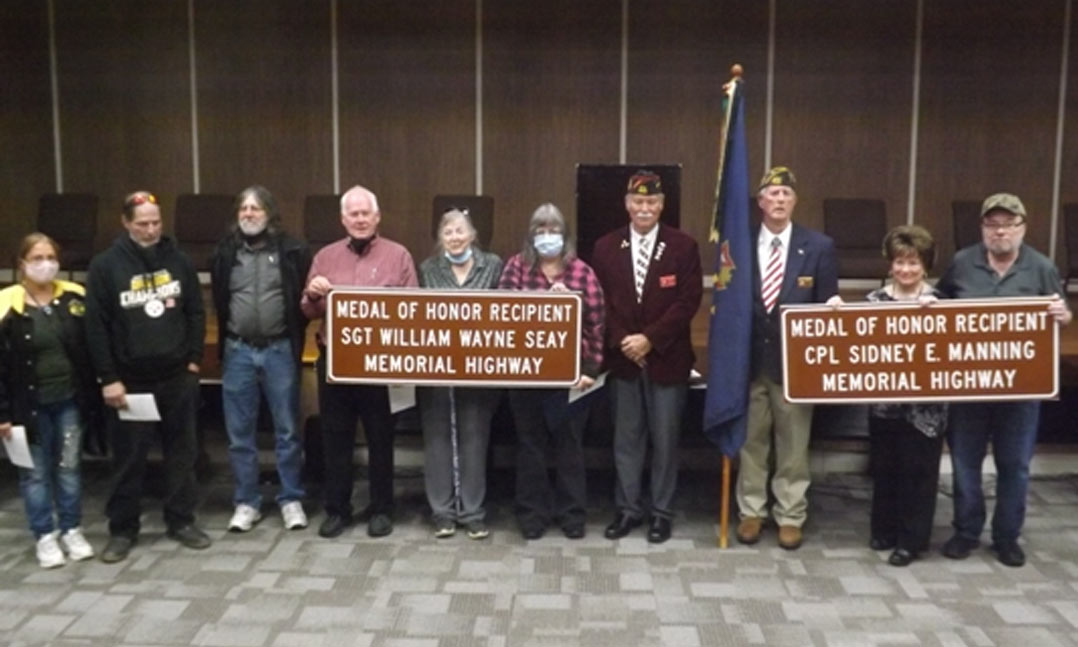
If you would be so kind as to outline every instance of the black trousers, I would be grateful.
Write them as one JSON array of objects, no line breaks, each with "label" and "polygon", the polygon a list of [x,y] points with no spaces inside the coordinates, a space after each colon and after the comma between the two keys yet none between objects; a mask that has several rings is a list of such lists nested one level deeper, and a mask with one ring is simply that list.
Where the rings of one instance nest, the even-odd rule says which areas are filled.
[{"label": "black trousers", "polygon": [[943,437],[928,437],[904,419],[892,419],[869,416],[870,457],[874,478],[871,518],[871,537],[895,542],[896,546],[916,553],[928,550],[937,498],[940,461]]},{"label": "black trousers", "polygon": [[140,498],[143,492],[147,453],[159,436],[162,449],[165,486],[163,505],[165,523],[170,530],[192,523],[198,498],[198,487],[195,475],[197,451],[196,427],[199,392],[198,376],[185,370],[173,376],[153,383],[124,382],[128,394],[153,393],[161,418],[161,422],[125,422],[118,419],[115,410],[111,410],[111,420],[114,474],[112,493],[106,505],[110,534],[136,538],[140,529]]},{"label": "black trousers", "polygon": [[325,354],[320,354],[317,363],[321,427],[325,457],[324,491],[326,513],[330,515],[351,516],[354,475],[353,455],[355,447],[357,422],[361,419],[368,446],[369,464],[370,514],[391,513],[393,508],[393,476],[394,472],[393,421],[390,411],[387,387],[381,386],[329,384],[325,380],[326,371]]},{"label": "black trousers", "polygon": [[[566,389],[513,389],[508,392],[517,438],[515,512],[521,528],[545,527],[553,521],[564,528],[584,524],[586,515],[586,474],[583,454],[582,439],[589,409],[580,400],[569,408]],[[552,486],[547,467],[548,449],[552,449],[554,465],[554,480]]]}]

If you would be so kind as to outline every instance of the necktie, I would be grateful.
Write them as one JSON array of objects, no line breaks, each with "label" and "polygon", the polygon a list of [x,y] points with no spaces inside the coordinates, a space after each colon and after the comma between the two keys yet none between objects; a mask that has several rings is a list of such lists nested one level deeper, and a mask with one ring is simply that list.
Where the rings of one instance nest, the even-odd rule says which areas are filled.
[{"label": "necktie", "polygon": [[762,283],[761,296],[765,309],[769,314],[776,304],[783,280],[781,250],[782,244],[780,238],[776,237],[772,239],[770,254]]},{"label": "necktie", "polygon": [[641,302],[644,283],[646,278],[650,258],[649,257],[648,242],[646,238],[640,238],[637,249],[637,254],[634,263],[634,273],[637,302]]}]

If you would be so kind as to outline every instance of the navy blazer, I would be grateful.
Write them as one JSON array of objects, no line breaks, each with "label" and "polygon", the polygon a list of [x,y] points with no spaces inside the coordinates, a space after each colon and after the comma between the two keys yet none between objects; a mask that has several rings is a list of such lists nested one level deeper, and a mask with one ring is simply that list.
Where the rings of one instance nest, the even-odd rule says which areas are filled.
[{"label": "navy blazer", "polygon": [[782,362],[783,352],[781,338],[780,305],[788,304],[822,303],[838,293],[838,280],[837,259],[833,240],[824,234],[793,223],[782,285],[775,308],[769,314],[765,311],[761,295],[761,283],[757,245],[760,228],[759,224],[753,227],[751,238],[754,263],[752,276],[753,294],[752,374],[754,378],[762,374],[777,383],[782,383]]},{"label": "navy blazer", "polygon": [[695,360],[691,337],[691,322],[699,308],[702,296],[702,271],[698,245],[692,237],[661,222],[643,290],[641,303],[637,302],[634,277],[632,241],[628,225],[608,233],[598,240],[592,254],[592,266],[603,288],[606,314],[606,342],[604,346],[604,365],[617,377],[632,379],[639,374],[640,368],[621,353],[620,342],[628,334],[643,333],[653,345],[647,359],[647,375],[658,384],[686,383]]}]

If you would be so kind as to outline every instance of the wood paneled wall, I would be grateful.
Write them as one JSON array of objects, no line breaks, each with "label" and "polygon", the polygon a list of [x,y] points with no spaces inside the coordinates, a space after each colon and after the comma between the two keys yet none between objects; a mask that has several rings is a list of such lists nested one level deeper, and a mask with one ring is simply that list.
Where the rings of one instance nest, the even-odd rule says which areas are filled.
[{"label": "wood paneled wall", "polygon": [[[1021,7],[970,0],[925,3],[921,126],[917,210],[920,220],[930,223],[945,247],[952,238],[950,227],[943,227],[953,199],[980,199],[993,192],[1008,191],[1021,196],[1031,219],[1025,239],[1047,254],[1048,250],[1060,71],[1064,0],[1044,0]],[[1078,112],[1073,109],[1073,125],[1078,126]]]},{"label": "wood paneled wall", "polygon": [[[113,0],[101,2],[54,1],[64,191],[94,193],[101,197],[97,243],[105,246],[120,229],[120,207],[124,194],[144,188],[157,194],[169,218],[177,194],[190,192],[193,183],[187,13],[185,2],[145,2],[138,0]],[[47,106],[42,106],[41,117],[48,120]]]},{"label": "wood paneled wall", "polygon": [[0,74],[4,87],[0,95],[0,266],[10,266],[10,260],[15,254],[15,246],[23,234],[29,232],[37,212],[38,199],[42,193],[54,191],[56,183],[54,158],[49,60],[48,20],[46,4],[37,0],[14,0],[0,5]]},{"label": "wood paneled wall", "polygon": [[294,232],[301,228],[303,201],[308,193],[333,193],[330,13],[326,4],[299,0],[231,0],[227,2],[196,2],[194,42],[197,64],[198,142],[201,192],[232,194],[251,184],[263,184],[274,194],[286,225]]},{"label": "wood paneled wall", "polygon": [[484,192],[495,197],[495,246],[500,243],[507,255],[520,250],[531,213],[542,203],[553,202],[571,222],[575,208],[575,164],[580,163],[618,163],[620,90],[621,4],[618,0],[552,0],[538,3],[484,2]]},{"label": "wood paneled wall", "polygon": [[[167,221],[177,194],[191,192],[233,193],[251,183],[263,184],[276,194],[289,227],[299,231],[304,195],[334,192],[334,137],[339,148],[340,190],[361,182],[380,195],[385,233],[409,246],[418,260],[430,253],[430,200],[437,193],[473,193],[477,185],[495,198],[494,250],[505,255],[518,251],[528,216],[538,203],[552,201],[574,219],[576,163],[617,163],[621,156],[622,45],[628,36],[624,156],[627,162],[683,164],[682,225],[704,241],[714,198],[721,87],[733,62],[745,65],[751,174],[757,178],[767,156],[794,169],[800,181],[798,220],[818,228],[825,197],[865,197],[885,199],[890,225],[906,222],[909,199],[918,0],[775,2],[772,145],[766,146],[769,2],[700,0],[551,0],[545,3],[363,0],[153,0],[53,0],[63,190],[101,195],[98,244],[103,246],[117,229],[117,203],[128,190],[148,187],[161,195]],[[951,254],[950,202],[1006,189],[1021,195],[1031,213],[1028,241],[1048,252],[1066,0],[1012,4],[959,0],[924,0],[913,214],[937,234],[944,262]],[[33,224],[39,194],[56,190],[49,49],[50,25],[47,0],[10,0],[0,5],[0,73],[5,80],[0,122],[0,259]],[[1078,202],[1078,54],[1070,47],[1063,137],[1061,202]],[[337,33],[338,131],[333,124],[333,33]],[[196,60],[194,89],[189,60]]]}]

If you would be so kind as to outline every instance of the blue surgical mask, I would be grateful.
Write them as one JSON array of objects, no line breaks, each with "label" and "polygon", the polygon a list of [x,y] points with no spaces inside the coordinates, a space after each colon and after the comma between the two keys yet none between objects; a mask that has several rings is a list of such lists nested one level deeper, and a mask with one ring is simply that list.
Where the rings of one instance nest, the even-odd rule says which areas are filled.
[{"label": "blue surgical mask", "polygon": [[551,257],[558,256],[562,251],[564,244],[563,234],[558,233],[538,233],[534,235],[533,244],[540,256],[545,257]]},{"label": "blue surgical mask", "polygon": [[470,245],[463,252],[458,255],[454,255],[447,251],[444,252],[447,260],[454,265],[461,265],[468,262],[472,257],[473,251]]}]

